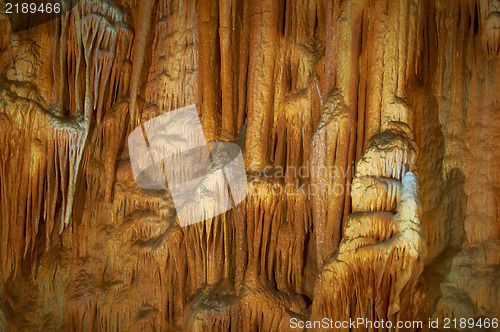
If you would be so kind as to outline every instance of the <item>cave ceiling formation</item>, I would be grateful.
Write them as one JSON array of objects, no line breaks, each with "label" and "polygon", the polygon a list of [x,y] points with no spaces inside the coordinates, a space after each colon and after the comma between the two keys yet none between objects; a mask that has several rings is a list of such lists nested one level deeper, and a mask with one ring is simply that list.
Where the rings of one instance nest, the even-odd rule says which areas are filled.
[{"label": "cave ceiling formation", "polygon": [[[425,322],[457,318],[500,320],[500,0],[216,0],[86,0],[62,2],[61,12],[39,22],[33,14],[6,15],[8,1],[0,0],[0,331],[288,331],[292,322],[358,319]],[[247,185],[245,198],[228,211],[192,225],[182,224],[170,189],[141,187],[136,180],[128,140],[131,134],[166,113],[195,104],[206,141],[236,143],[245,164]]]}]

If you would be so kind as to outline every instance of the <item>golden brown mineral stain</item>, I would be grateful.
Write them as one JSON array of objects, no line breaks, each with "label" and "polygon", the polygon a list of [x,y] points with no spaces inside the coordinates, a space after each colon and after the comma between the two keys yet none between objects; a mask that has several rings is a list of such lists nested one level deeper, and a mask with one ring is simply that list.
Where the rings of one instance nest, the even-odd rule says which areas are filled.
[{"label": "golden brown mineral stain", "polygon": [[[153,331],[184,330],[290,330],[290,319],[406,319],[499,317],[499,165],[498,58],[500,46],[499,0],[304,1],[258,0],[191,1],[187,0],[103,1],[85,0],[60,18],[22,32],[12,33],[6,14],[0,16],[0,55],[0,330]],[[200,223],[181,228],[169,190],[145,190],[134,182],[126,139],[135,127],[164,113],[196,103],[207,140],[237,141],[244,153],[248,174],[248,197],[232,210]]]}]

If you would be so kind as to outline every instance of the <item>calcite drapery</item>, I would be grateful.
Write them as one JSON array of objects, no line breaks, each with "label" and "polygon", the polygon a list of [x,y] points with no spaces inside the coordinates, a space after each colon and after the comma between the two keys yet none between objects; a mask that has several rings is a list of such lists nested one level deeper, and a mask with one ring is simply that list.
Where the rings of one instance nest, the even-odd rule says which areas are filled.
[{"label": "calcite drapery", "polygon": [[[0,272],[0,330],[288,330],[291,320],[358,318],[404,320],[453,317],[499,318],[499,150],[499,0],[403,0],[397,1],[341,0],[242,0],[194,1],[186,0],[102,1],[82,0],[48,23],[13,31],[0,0]],[[126,140],[131,131],[159,115],[190,104],[197,104],[207,140],[236,141],[244,150],[250,195],[233,210],[198,224],[180,227],[169,191],[142,189],[134,182]]]}]

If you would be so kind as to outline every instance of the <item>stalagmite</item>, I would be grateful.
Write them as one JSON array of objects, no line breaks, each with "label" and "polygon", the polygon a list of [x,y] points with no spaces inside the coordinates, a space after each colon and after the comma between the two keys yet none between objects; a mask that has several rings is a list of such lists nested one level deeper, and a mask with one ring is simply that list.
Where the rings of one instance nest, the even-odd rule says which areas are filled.
[{"label": "stalagmite", "polygon": [[[500,111],[499,106],[500,0],[312,0],[300,1],[278,0],[91,0],[52,2],[23,13],[23,4],[0,0],[0,331],[191,331],[386,330],[391,331],[444,329],[446,320],[454,330],[500,329]],[[384,321],[411,325],[369,327]],[[364,324],[354,326],[341,323],[362,320]]]}]

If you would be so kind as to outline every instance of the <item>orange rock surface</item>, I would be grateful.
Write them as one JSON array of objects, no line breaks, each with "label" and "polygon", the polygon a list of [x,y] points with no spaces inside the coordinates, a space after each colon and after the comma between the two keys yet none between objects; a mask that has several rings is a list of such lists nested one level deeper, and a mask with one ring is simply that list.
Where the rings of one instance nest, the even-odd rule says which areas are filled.
[{"label": "orange rock surface", "polygon": [[[318,331],[323,317],[338,323],[357,319],[423,322],[400,330],[431,329],[430,321],[438,320],[441,330],[446,320],[467,319],[466,327],[500,329],[500,0],[205,0],[76,0],[62,4],[62,12],[42,22],[37,13],[7,15],[8,1],[0,0],[0,331],[284,331],[307,328]],[[130,132],[157,116],[195,103],[207,140],[238,143],[245,161],[249,196],[228,212],[189,226],[180,225],[170,190],[140,188],[134,179],[127,141]],[[369,330],[364,324],[352,330]]]}]

